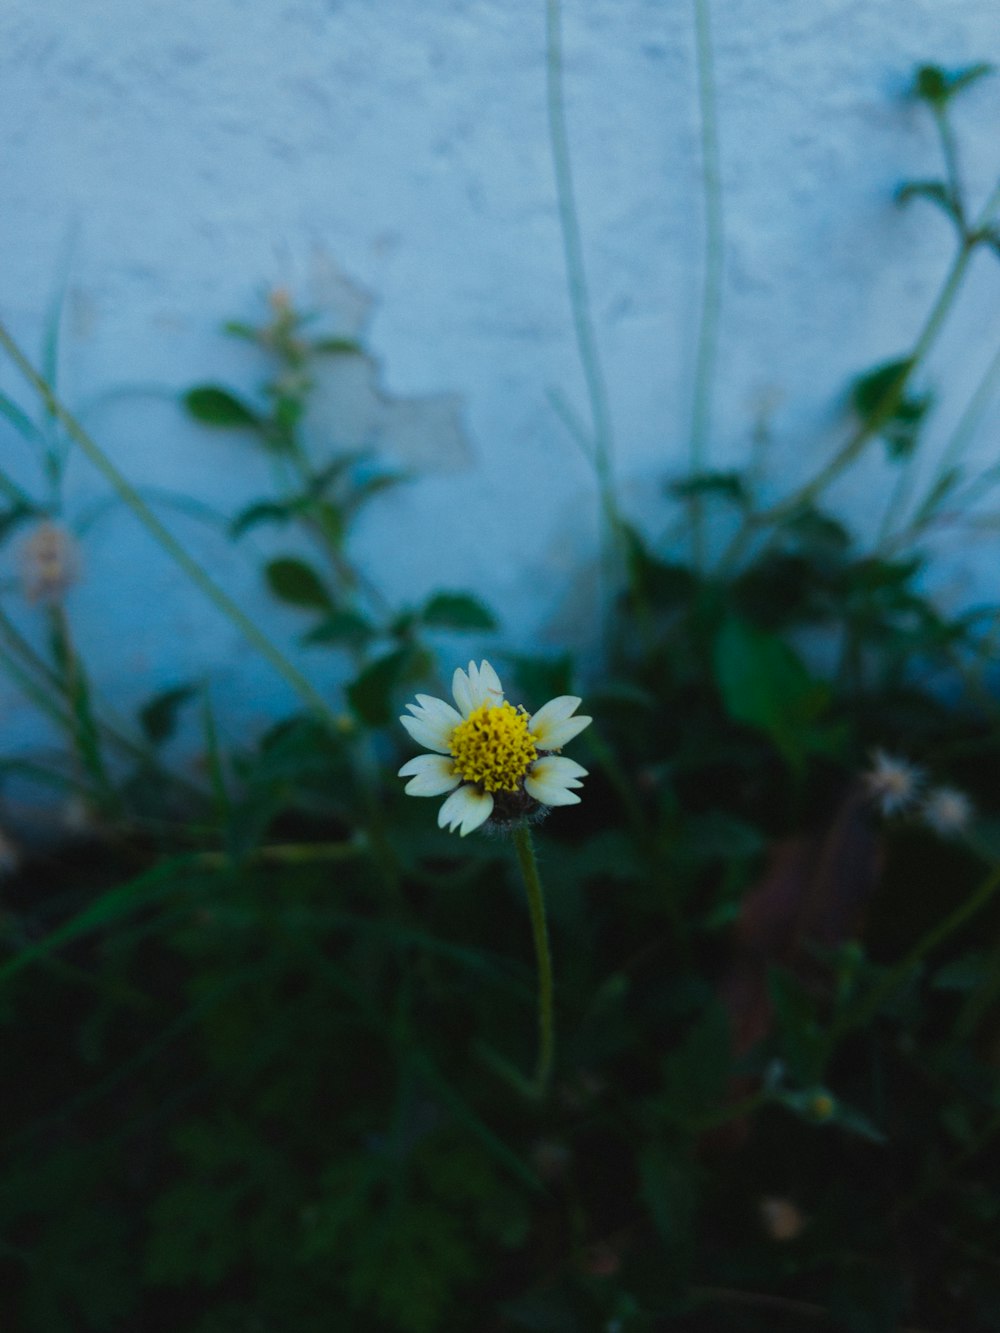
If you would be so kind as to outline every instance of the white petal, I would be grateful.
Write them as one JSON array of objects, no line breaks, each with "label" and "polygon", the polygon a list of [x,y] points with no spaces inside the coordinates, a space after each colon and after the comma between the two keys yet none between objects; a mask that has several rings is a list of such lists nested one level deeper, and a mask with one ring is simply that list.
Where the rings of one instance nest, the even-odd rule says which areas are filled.
[{"label": "white petal", "polygon": [[452,689],[455,700],[464,718],[485,703],[497,705],[503,701],[503,690],[500,680],[492,666],[485,660],[477,667],[473,661],[469,662],[467,672],[460,668],[456,669],[453,678]]},{"label": "white petal", "polygon": [[463,837],[481,825],[491,814],[494,802],[491,794],[480,791],[476,786],[466,784],[460,787],[450,795],[440,808],[438,816],[438,825],[443,828],[446,826],[452,831],[458,830]]},{"label": "white petal", "polygon": [[450,754],[449,739],[454,726],[445,717],[430,719],[425,716],[413,717],[403,715],[398,719],[417,744],[443,755]]},{"label": "white petal", "polygon": [[580,798],[569,789],[582,787],[580,778],[587,775],[587,771],[574,761],[560,756],[548,755],[537,761],[532,767],[524,781],[525,790],[536,800],[548,806],[557,806],[579,803]]},{"label": "white petal", "polygon": [[[470,678],[462,668],[456,668],[453,676],[452,689],[453,697],[462,717],[467,717],[476,705],[472,704],[472,692]],[[474,664],[469,662],[470,673],[474,668]]]},{"label": "white petal", "polygon": [[559,696],[545,703],[529,720],[530,729],[534,731],[547,722],[555,722],[562,721],[573,713],[582,701],[579,697],[571,696]]},{"label": "white petal", "polygon": [[452,726],[456,726],[462,721],[461,716],[451,705],[444,701],[434,697],[422,694],[417,694],[417,704],[408,704],[407,708],[416,718],[430,720],[447,719]]},{"label": "white petal", "polygon": [[478,681],[481,698],[480,702],[490,702],[494,704],[499,704],[503,701],[504,693],[501,682],[495,670],[488,661],[484,660],[480,663]]},{"label": "white petal", "polygon": [[399,770],[399,777],[410,776],[412,780],[406,785],[405,792],[413,796],[434,797],[450,791],[459,784],[461,778],[454,770],[454,764],[450,757],[437,754],[415,756]]},{"label": "white petal", "polygon": [[577,716],[546,728],[544,742],[540,737],[537,742],[538,748],[546,750],[558,750],[567,744],[591,724],[592,718],[588,716]]},{"label": "white petal", "polygon": [[591,723],[591,717],[571,717],[582,700],[574,696],[560,696],[547,703],[529,719],[529,730],[536,735],[538,748],[546,750],[560,749]]},{"label": "white petal", "polygon": [[565,756],[547,755],[537,761],[532,766],[531,772],[545,781],[556,780],[572,786],[582,785],[576,779],[588,776],[588,770],[574,760]]}]

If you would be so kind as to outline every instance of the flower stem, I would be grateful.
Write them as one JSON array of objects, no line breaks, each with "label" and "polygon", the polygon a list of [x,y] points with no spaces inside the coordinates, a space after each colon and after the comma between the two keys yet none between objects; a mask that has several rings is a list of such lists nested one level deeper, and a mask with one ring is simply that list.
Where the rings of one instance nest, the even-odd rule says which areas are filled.
[{"label": "flower stem", "polygon": [[977,890],[967,898],[950,914],[924,935],[902,960],[883,975],[853,1009],[847,1011],[833,1026],[831,1037],[834,1042],[853,1029],[865,1026],[876,1014],[881,1006],[910,976],[928,954],[956,932],[989,902],[1000,887],[1000,866],[996,866],[984,879]]},{"label": "flower stem", "polygon": [[544,896],[530,830],[527,825],[521,825],[513,835],[519,866],[527,894],[538,967],[538,982],[539,1050],[532,1093],[540,1099],[546,1095],[551,1075],[554,1052],[553,995],[553,976],[544,903]]},{"label": "flower stem", "polygon": [[[733,569],[748,543],[761,528],[774,525],[816,503],[825,490],[859,457],[896,410],[917,370],[923,363],[955,301],[975,247],[967,238],[959,246],[930,311],[907,359],[907,366],[881,400],[873,413],[858,424],[844,443],[812,479],[772,506],[748,515],[720,561],[720,570]],[[989,217],[992,200],[983,214]]]},{"label": "flower stem", "polygon": [[[717,127],[714,65],[708,0],[694,0],[705,231],[705,252],[702,297],[698,331],[690,447],[690,470],[694,477],[706,471],[721,295],[723,254],[723,225],[720,159]],[[696,494],[690,499],[695,565],[701,569],[705,559],[702,498]]]},{"label": "flower stem", "polygon": [[39,397],[45,409],[78,447],[165,552],[216,607],[244,636],[309,707],[329,725],[336,729],[337,715],[319,692],[164,527],[141,496],[56,396],[48,380],[37,372],[4,325],[0,322],[0,347],[4,350]]},{"label": "flower stem", "polygon": [[555,180],[560,228],[572,317],[579,357],[588,395],[592,433],[590,452],[597,476],[604,532],[605,558],[610,566],[615,559],[620,545],[621,527],[614,474],[614,446],[613,429],[604,374],[595,336],[572,173],[563,88],[563,56],[560,0],[546,0],[546,79],[549,134]]}]

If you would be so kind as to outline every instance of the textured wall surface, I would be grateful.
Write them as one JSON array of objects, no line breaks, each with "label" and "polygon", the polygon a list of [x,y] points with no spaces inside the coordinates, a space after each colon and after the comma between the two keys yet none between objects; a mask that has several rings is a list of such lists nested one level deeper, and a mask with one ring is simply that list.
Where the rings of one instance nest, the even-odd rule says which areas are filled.
[{"label": "textured wall surface", "polygon": [[[508,642],[551,641],[576,632],[570,588],[595,549],[594,477],[548,402],[552,387],[586,408],[567,298],[546,117],[544,7],[540,0],[140,0],[8,0],[0,13],[1,315],[34,356],[54,292],[66,282],[59,388],[128,475],[145,489],[184,493],[229,514],[267,487],[267,471],[242,441],[198,430],[175,407],[175,392],[206,378],[251,391],[262,369],[246,349],[218,334],[225,318],[256,319],[266,290],[277,285],[342,320],[363,318],[382,393],[397,415],[381,435],[388,453],[420,469],[422,478],[374,505],[358,534],[357,549],[391,598],[417,598],[438,587],[473,587],[501,613]],[[895,184],[939,171],[931,119],[902,96],[916,62],[956,65],[1000,58],[996,1],[719,0],[713,11],[727,245],[711,463],[738,465],[762,413],[770,420],[769,473],[775,492],[804,477],[843,432],[843,389],[849,375],[907,349],[949,262],[952,243],[944,222],[924,205],[894,206]],[[624,502],[662,528],[649,501],[663,477],[685,467],[703,241],[692,5],[644,0],[566,0],[564,16],[566,104],[593,311],[610,389]],[[119,507],[110,507],[87,529],[83,580],[71,598],[80,641],[103,692],[127,705],[157,686],[211,669],[236,713],[288,707],[288,694]],[[1000,341],[1000,266],[983,256],[934,354],[930,375],[943,386],[930,447],[943,440]],[[1000,78],[974,87],[956,105],[971,197],[984,199],[999,168]],[[164,518],[246,606],[264,607],[252,541],[235,551],[197,518],[163,509]],[[983,542],[949,562],[947,596],[995,595],[996,548]],[[858,522],[875,522],[890,477],[877,458],[838,488],[839,503]],[[77,522],[107,491],[82,460],[71,469],[65,512]],[[38,466],[23,442],[0,422],[2,465],[39,494]],[[7,739],[17,744],[35,725],[9,685],[0,681],[0,705]],[[971,441],[971,455],[989,461],[1000,443],[995,409]],[[0,365],[0,388],[27,407],[31,397],[10,365]],[[272,608],[268,621],[278,638],[292,637],[298,618]],[[310,656],[307,669],[322,684],[333,666]],[[371,296],[351,314],[343,294],[355,289]]]}]

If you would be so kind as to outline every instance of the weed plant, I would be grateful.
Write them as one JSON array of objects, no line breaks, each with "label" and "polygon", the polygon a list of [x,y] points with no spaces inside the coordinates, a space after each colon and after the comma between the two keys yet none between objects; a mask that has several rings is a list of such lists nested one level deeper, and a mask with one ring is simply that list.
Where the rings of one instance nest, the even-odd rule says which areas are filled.
[{"label": "weed plant", "polygon": [[[36,1333],[129,1330],[212,1333],[723,1330],[996,1330],[1000,1318],[1000,912],[1000,704],[992,669],[997,607],[946,614],[923,591],[935,527],[962,519],[998,477],[965,469],[960,452],[1000,379],[1000,357],[975,395],[927,491],[918,493],[913,458],[934,414],[924,361],[976,250],[1000,251],[995,196],[977,211],[956,171],[954,100],[987,70],[919,69],[912,89],[940,130],[943,176],[901,185],[899,203],[941,209],[955,231],[954,261],[909,352],[856,378],[844,443],[795,491],[764,504],[759,474],[707,467],[722,233],[706,7],[697,7],[709,236],[689,472],[665,484],[663,505],[686,520],[684,541],[659,547],[620,510],[611,426],[589,313],[562,108],[558,5],[549,0],[549,86],[552,135],[574,319],[590,396],[589,425],[572,424],[594,461],[605,527],[605,657],[599,666],[488,649],[529,711],[578,688],[594,721],[575,746],[589,771],[581,808],[555,812],[536,834],[555,974],[553,1067],[533,1085],[515,1075],[535,1060],[535,982],[518,858],[503,838],[445,833],[395,775],[413,751],[396,717],[415,689],[445,695],[460,635],[477,662],[498,624],[473,591],[434,588],[416,606],[391,607],[352,555],[352,520],[401,479],[368,453],[311,454],[301,428],[321,363],[363,353],[277,294],[259,325],[231,325],[264,382],[253,402],[214,382],[191,387],[181,401],[207,431],[236,432],[274,462],[275,490],[231,517],[232,541],[265,524],[287,535],[289,548],[262,569],[267,592],[301,613],[303,642],[340,656],[343,694],[327,699],[194,560],[57,397],[51,354],[37,371],[1,326],[0,343],[34,390],[40,415],[4,397],[5,421],[39,450],[37,494],[1,474],[0,536],[23,544],[23,582],[0,602],[0,665],[65,738],[56,756],[4,759],[3,774],[49,782],[67,805],[66,834],[29,855],[4,828],[0,980],[5,1069],[0,1224],[4,1328]],[[196,584],[299,693],[303,706],[252,741],[224,745],[208,690],[188,682],[148,700],[130,726],[110,721],[75,647],[71,612],[76,540],[60,499],[65,458],[79,449]],[[886,448],[899,477],[880,535],[864,547],[827,505],[828,486],[872,448]],[[177,771],[163,749],[184,715],[200,736],[198,771]],[[832,665],[821,671],[801,654],[806,633],[828,644]],[[723,512],[733,536],[713,559],[705,535]],[[33,629],[13,607],[25,593],[35,600]]]}]

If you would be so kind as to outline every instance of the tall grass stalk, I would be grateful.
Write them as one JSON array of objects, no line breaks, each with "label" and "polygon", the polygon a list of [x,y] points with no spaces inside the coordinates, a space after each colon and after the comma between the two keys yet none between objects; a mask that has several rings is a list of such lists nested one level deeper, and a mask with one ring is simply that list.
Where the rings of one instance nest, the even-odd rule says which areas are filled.
[{"label": "tall grass stalk", "polygon": [[580,360],[588,394],[593,438],[592,456],[598,482],[607,551],[615,550],[620,526],[614,479],[614,438],[606,385],[594,331],[573,180],[565,111],[560,0],[546,0],[546,82],[549,131],[557,195],[559,219],[573,323]]},{"label": "tall grass stalk", "polygon": [[190,579],[225,617],[230,620],[309,707],[335,730],[338,725],[337,715],[314,686],[222,589],[159,520],[141,496],[74,416],[59,400],[48,382],[36,369],[4,325],[0,322],[0,344],[39,397],[45,409],[60,425],[164,551],[179,565]]},{"label": "tall grass stalk", "polygon": [[[716,107],[716,90],[709,0],[694,0],[696,56],[705,235],[704,266],[694,379],[690,445],[690,472],[695,476],[706,472],[721,305],[724,236],[720,161]],[[704,515],[702,498],[695,494],[690,500],[693,552],[696,565],[703,569],[705,561]]]}]

